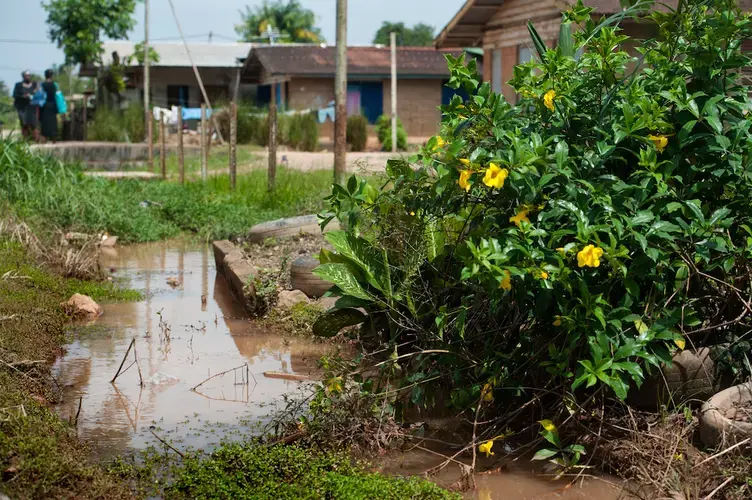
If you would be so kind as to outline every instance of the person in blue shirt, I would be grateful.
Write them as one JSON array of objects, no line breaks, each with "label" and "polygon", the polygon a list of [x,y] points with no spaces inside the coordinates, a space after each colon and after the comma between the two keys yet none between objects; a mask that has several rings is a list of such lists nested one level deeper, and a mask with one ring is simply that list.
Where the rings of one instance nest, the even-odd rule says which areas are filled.
[{"label": "person in blue shirt", "polygon": [[49,69],[44,72],[45,80],[41,85],[41,89],[46,95],[45,105],[41,107],[40,112],[41,133],[44,142],[49,141],[53,142],[57,139],[58,133],[58,125],[57,118],[58,112],[55,95],[57,90],[57,86],[53,80],[54,76],[53,70]]}]

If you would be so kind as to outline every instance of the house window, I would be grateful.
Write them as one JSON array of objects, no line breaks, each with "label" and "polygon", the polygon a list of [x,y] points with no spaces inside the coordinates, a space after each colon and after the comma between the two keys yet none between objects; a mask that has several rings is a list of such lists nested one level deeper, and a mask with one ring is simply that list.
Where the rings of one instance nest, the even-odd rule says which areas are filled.
[{"label": "house window", "polygon": [[494,92],[498,93],[502,93],[502,51],[499,49],[494,49],[492,53],[492,88]]},{"label": "house window", "polygon": [[518,58],[517,64],[522,64],[528,62],[533,59],[533,55],[531,49],[526,45],[519,45],[518,48],[518,55],[517,60]]},{"label": "house window", "polygon": [[167,101],[168,107],[179,106],[188,107],[189,103],[189,87],[181,85],[167,85]]},{"label": "house window", "polygon": [[347,109],[348,115],[355,114],[361,114],[366,117],[369,123],[373,124],[383,113],[383,81],[356,81],[347,83]]}]

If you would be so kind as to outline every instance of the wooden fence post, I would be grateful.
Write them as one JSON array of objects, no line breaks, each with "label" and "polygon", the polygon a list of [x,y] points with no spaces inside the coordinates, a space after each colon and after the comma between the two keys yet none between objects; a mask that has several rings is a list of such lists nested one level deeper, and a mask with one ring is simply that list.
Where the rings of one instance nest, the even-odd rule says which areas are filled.
[{"label": "wooden fence post", "polygon": [[208,153],[207,138],[209,138],[206,128],[207,123],[206,120],[206,107],[205,103],[201,103],[201,133],[200,137],[201,145],[201,176],[203,181],[207,181],[208,171]]},{"label": "wooden fence post", "polygon": [[151,110],[147,110],[146,115],[146,129],[145,133],[146,137],[148,153],[148,167],[150,172],[154,172],[154,155],[153,132],[153,113]]},{"label": "wooden fence post", "polygon": [[88,118],[88,95],[84,95],[83,102],[83,141],[87,141]]},{"label": "wooden fence post", "polygon": [[167,174],[166,169],[166,129],[164,119],[164,115],[160,112],[160,158],[161,174],[163,179],[166,179]]},{"label": "wooden fence post", "polygon": [[184,157],[183,144],[183,127],[182,110],[182,106],[178,106],[177,111],[177,120],[178,146],[177,144],[178,152],[179,177],[181,185],[185,183]]},{"label": "wooden fence post", "polygon": [[229,165],[230,189],[234,191],[236,187],[237,150],[237,106],[235,101],[231,101],[230,118],[230,152]]},{"label": "wooden fence post", "polygon": [[269,156],[268,161],[268,190],[272,192],[275,188],[276,178],[277,157],[276,153],[277,147],[277,124],[276,83],[272,83],[271,88],[271,98],[268,117],[269,121],[269,143],[268,152]]}]

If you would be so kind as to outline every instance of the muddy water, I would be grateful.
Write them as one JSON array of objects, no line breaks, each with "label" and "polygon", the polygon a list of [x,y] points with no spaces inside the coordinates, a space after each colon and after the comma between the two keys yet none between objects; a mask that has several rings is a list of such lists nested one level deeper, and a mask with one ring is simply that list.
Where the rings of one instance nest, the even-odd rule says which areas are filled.
[{"label": "muddy water", "polygon": [[[316,361],[331,347],[297,338],[283,338],[280,334],[261,330],[251,324],[230,294],[222,277],[216,274],[213,256],[209,247],[192,247],[181,241],[116,248],[103,255],[102,264],[124,279],[125,285],[144,291],[145,301],[135,303],[103,304],[104,313],[94,324],[82,330],[53,368],[64,393],[64,401],[55,408],[63,419],[75,419],[79,402],[78,431],[80,437],[91,442],[102,455],[112,455],[143,448],[157,442],[151,431],[183,448],[212,446],[225,436],[253,431],[239,421],[262,423],[282,394],[296,390],[301,382],[265,377],[265,371],[316,376]],[[138,362],[111,383],[133,338]],[[240,368],[210,380],[195,390],[190,390],[209,377],[236,367]],[[135,358],[132,350],[122,369],[128,367]],[[168,284],[169,277],[180,282],[174,287]],[[145,384],[139,386],[139,368]]]},{"label": "muddy water", "polygon": [[[93,325],[82,329],[53,368],[64,391],[64,401],[55,408],[64,420],[75,419],[79,402],[78,435],[92,444],[101,456],[111,456],[159,444],[153,432],[180,448],[211,448],[224,438],[235,439],[257,430],[253,424],[262,424],[281,395],[298,390],[300,382],[265,377],[265,371],[317,376],[316,361],[331,348],[324,345],[259,329],[246,319],[241,308],[234,302],[221,276],[217,276],[210,248],[177,241],[117,248],[104,255],[101,262],[130,287],[143,290],[146,300],[136,303],[104,304],[104,314]],[[514,500],[561,499],[613,500],[624,497],[617,480],[609,478],[590,478],[572,485],[542,473],[539,463],[521,459],[500,467],[494,459],[482,459],[478,469],[491,471],[475,475],[476,489],[465,494],[465,498]],[[417,450],[387,456],[374,467],[388,474],[421,475],[444,460],[433,452]],[[451,464],[431,478],[444,487],[452,487],[461,477],[458,465]],[[111,383],[133,338],[139,362]],[[194,391],[190,390],[209,377],[236,367],[243,367],[208,381]],[[167,283],[170,277],[180,283],[174,288]],[[123,368],[134,360],[132,351]],[[139,386],[139,367],[145,385]]]}]

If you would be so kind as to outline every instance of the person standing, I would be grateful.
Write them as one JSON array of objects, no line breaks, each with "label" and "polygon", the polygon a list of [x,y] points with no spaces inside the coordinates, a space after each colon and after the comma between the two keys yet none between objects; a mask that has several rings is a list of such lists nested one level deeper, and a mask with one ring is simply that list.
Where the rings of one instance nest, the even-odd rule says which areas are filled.
[{"label": "person standing", "polygon": [[23,80],[15,84],[13,93],[14,101],[14,106],[18,115],[22,131],[22,137],[27,138],[33,136],[35,140],[38,139],[37,122],[37,107],[33,105],[31,101],[33,95],[37,89],[37,84],[32,79],[31,73],[25,70],[22,74]]},{"label": "person standing", "polygon": [[57,139],[58,133],[58,125],[57,118],[58,110],[55,95],[58,89],[57,85],[54,81],[54,74],[53,70],[49,69],[44,72],[45,80],[41,85],[41,89],[46,96],[45,102],[40,111],[41,134],[45,142],[49,140],[53,142]]}]

